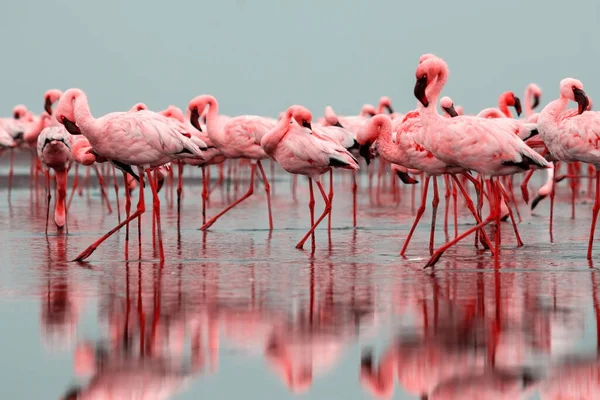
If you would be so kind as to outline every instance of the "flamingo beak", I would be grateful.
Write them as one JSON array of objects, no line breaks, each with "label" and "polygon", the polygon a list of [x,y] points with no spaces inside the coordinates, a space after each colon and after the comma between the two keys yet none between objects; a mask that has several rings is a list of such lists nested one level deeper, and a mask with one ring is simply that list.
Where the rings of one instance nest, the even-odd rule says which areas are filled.
[{"label": "flamingo beak", "polygon": [[70,134],[75,135],[80,135],[82,134],[79,127],[73,122],[69,120],[65,117],[63,116],[61,121],[62,123]]},{"label": "flamingo beak", "polygon": [[52,115],[52,102],[50,98],[48,97],[45,98],[44,106],[44,110],[50,115]]},{"label": "flamingo beak", "polygon": [[303,120],[302,122],[302,126],[306,128],[307,128],[312,131],[312,128],[311,123],[307,122],[309,121]]},{"label": "flamingo beak", "polygon": [[514,96],[514,107],[518,116],[520,116],[522,112],[522,109],[520,100],[518,97]]},{"label": "flamingo beak", "polygon": [[361,144],[359,147],[359,153],[365,160],[367,165],[371,164],[370,163],[370,148],[371,144],[365,143],[367,144]]},{"label": "flamingo beak", "polygon": [[427,80],[427,75],[423,75],[422,77],[417,79],[414,89],[414,94],[417,99],[424,107],[428,107],[429,103],[429,102],[426,96]]},{"label": "flamingo beak", "polygon": [[532,110],[533,109],[535,109],[540,103],[540,96],[536,94],[535,94],[533,98]]},{"label": "flamingo beak", "polygon": [[332,126],[340,127],[338,128],[343,128],[343,126],[341,125],[339,121],[335,121],[337,122]]},{"label": "flamingo beak", "polygon": [[19,112],[14,112],[13,114],[13,118],[17,120],[20,119],[21,115]]},{"label": "flamingo beak", "polygon": [[193,126],[198,130],[201,132],[202,132],[201,125],[200,127],[199,121],[199,117],[200,117],[197,106],[196,108],[195,106],[191,111],[190,121],[192,125]]},{"label": "flamingo beak", "polygon": [[577,88],[573,88],[573,91],[575,100],[578,104],[578,114],[582,114],[587,108],[589,104],[589,100],[583,90]]},{"label": "flamingo beak", "polygon": [[445,112],[449,114],[452,117],[457,117],[458,115],[454,107],[454,105],[449,106],[451,107],[444,107]]},{"label": "flamingo beak", "polygon": [[389,114],[393,114],[394,112],[391,106],[392,105],[387,104],[389,105],[385,105],[385,107]]}]

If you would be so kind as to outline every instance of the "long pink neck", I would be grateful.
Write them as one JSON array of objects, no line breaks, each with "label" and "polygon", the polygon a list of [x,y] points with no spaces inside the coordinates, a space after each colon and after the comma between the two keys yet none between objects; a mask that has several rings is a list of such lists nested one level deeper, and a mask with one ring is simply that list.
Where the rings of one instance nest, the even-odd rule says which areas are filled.
[{"label": "long pink neck", "polygon": [[274,152],[278,144],[285,136],[289,132],[292,116],[292,112],[288,110],[284,115],[277,123],[274,127],[263,136],[261,140],[261,146],[268,155],[272,155]]},{"label": "long pink neck", "polygon": [[436,116],[441,117],[438,112],[437,107],[438,99],[440,94],[448,79],[448,71],[446,67],[442,67],[439,73],[434,79],[433,83],[429,85],[426,89],[426,96],[429,101],[428,107],[423,107],[419,101],[417,107],[417,108],[423,118],[424,115],[425,119],[421,118],[422,121],[427,121]]},{"label": "long pink neck", "polygon": [[331,106],[326,106],[324,115],[326,120],[328,124],[333,125],[334,125],[339,122],[337,116]]},{"label": "long pink neck", "polygon": [[509,118],[512,118],[512,115],[508,107],[505,96],[501,96],[498,101],[499,108],[504,115]]},{"label": "long pink neck", "polygon": [[207,129],[210,136],[218,132],[212,131],[217,129],[218,125],[218,118],[219,108],[217,100],[213,97],[210,97],[208,103],[207,103],[209,107],[207,113],[206,119]]},{"label": "long pink neck", "polygon": [[73,102],[75,122],[80,129],[82,133],[93,145],[94,139],[98,137],[99,132],[98,132],[96,120],[93,116],[89,107],[87,96],[82,91],[75,98]]},{"label": "long pink neck", "polygon": [[532,101],[533,93],[530,86],[528,85],[525,90],[524,97],[524,109],[525,115],[526,117],[530,117],[533,113]]}]

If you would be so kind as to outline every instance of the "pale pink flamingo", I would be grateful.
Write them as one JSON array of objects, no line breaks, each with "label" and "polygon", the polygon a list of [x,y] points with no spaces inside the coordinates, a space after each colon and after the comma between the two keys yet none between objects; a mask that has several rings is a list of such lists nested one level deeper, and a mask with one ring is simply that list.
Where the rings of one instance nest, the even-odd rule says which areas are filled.
[{"label": "pale pink flamingo", "polygon": [[200,229],[205,230],[214,224],[220,217],[253,194],[254,190],[254,178],[257,166],[264,183],[267,200],[269,219],[269,230],[273,229],[270,194],[270,185],[262,165],[260,161],[268,157],[261,147],[260,142],[262,138],[275,124],[275,120],[263,117],[246,115],[228,119],[221,118],[219,114],[218,101],[211,95],[201,95],[191,100],[188,107],[191,113],[190,120],[192,125],[201,132],[199,121],[200,114],[208,105],[207,118],[207,133],[213,145],[220,150],[223,156],[230,159],[249,159],[251,163],[250,183],[248,191],[244,195],[207,221]]},{"label": "pale pink flamingo", "polygon": [[[289,107],[285,115],[261,140],[261,146],[268,155],[278,162],[281,167],[288,172],[307,176],[309,180],[310,198],[309,205],[311,216],[311,228],[295,247],[301,249],[306,240],[310,237],[320,223],[331,210],[331,205],[320,181],[320,176],[333,168],[340,168],[354,170],[358,170],[359,166],[355,158],[342,146],[320,138],[311,128],[312,114],[305,107],[293,105]],[[312,180],[315,181],[322,195],[325,205],[324,211],[314,224],[314,197],[312,187]],[[296,123],[291,122],[293,118]]]},{"label": "pale pink flamingo", "polygon": [[497,176],[510,175],[534,168],[548,168],[547,161],[527,145],[512,131],[506,129],[505,125],[495,123],[504,119],[486,119],[468,116],[461,116],[453,118],[444,118],[438,114],[436,106],[439,95],[447,80],[449,71],[446,63],[440,58],[432,57],[418,65],[416,72],[415,96],[424,107],[419,114],[423,128],[422,145],[436,157],[450,165],[459,166],[489,177],[490,215],[483,221],[438,249],[427,263],[427,267],[433,266],[447,249],[470,234],[482,228],[496,219],[497,232],[496,237],[495,262],[499,265],[498,252],[499,254],[500,202],[502,197],[507,198],[505,191],[493,178]]},{"label": "pale pink flamingo", "polygon": [[59,232],[66,227],[67,219],[66,197],[67,183],[67,176],[73,160],[72,151],[73,138],[66,130],[63,126],[45,127],[38,138],[37,153],[42,165],[46,168],[47,186],[47,203],[46,226],[46,235],[48,232],[48,223],[51,197],[50,180],[50,169],[54,170],[56,178],[56,194],[54,219]]},{"label": "pale pink flamingo", "polygon": [[504,115],[508,118],[513,118],[512,114],[508,107],[510,106],[515,108],[518,117],[522,113],[522,109],[520,100],[514,93],[510,91],[506,91],[499,96],[498,103],[499,108]]},{"label": "pale pink flamingo", "polygon": [[524,99],[524,110],[525,116],[528,120],[533,117],[535,108],[537,108],[540,103],[541,98],[542,94],[542,90],[535,83],[531,83],[525,88]]},{"label": "pale pink flamingo", "polygon": [[[596,169],[596,194],[588,245],[587,258],[592,258],[593,241],[598,213],[600,209],[600,152],[598,128],[600,124],[600,113],[592,111],[585,111],[589,105],[589,100],[583,89],[583,84],[578,80],[571,78],[565,78],[560,83],[560,97],[547,105],[540,114],[538,121],[538,127],[540,135],[553,159],[557,161],[582,162],[594,165]],[[565,118],[565,111],[569,100],[577,102],[579,115],[573,116],[569,112]],[[554,184],[551,195],[552,200],[555,185]]]},{"label": "pale pink flamingo", "polygon": [[[25,124],[18,119],[10,118],[0,118],[0,129],[6,132],[12,139],[18,148],[22,144],[24,132],[26,128]],[[10,199],[12,187],[12,183],[14,172],[14,157],[16,148],[10,148],[10,162],[8,180],[8,198],[10,203]]]},{"label": "pale pink flamingo", "polygon": [[79,89],[73,88],[64,93],[59,100],[55,116],[71,134],[85,136],[97,154],[108,159],[121,169],[127,172],[132,171],[131,165],[138,167],[140,185],[138,206],[135,212],[92,244],[75,258],[79,262],[89,257],[100,244],[132,220],[141,216],[145,210],[143,184],[145,171],[149,174],[149,182],[153,193],[154,215],[157,221],[160,259],[164,261],[164,254],[160,221],[160,203],[150,168],[161,166],[174,159],[194,155],[201,158],[203,152],[186,137],[180,133],[161,115],[148,111],[109,113],[96,120],[91,113],[85,93]]}]

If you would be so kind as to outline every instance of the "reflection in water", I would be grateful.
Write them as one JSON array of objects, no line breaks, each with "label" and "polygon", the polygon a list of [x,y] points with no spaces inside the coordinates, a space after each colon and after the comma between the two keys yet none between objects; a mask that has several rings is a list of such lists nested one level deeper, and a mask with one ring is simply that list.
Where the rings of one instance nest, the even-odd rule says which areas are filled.
[{"label": "reflection in water", "polygon": [[266,366],[266,373],[277,377],[292,394],[310,392],[316,379],[323,379],[341,364],[351,347],[391,332],[382,351],[375,351],[370,344],[362,345],[362,359],[356,362],[354,380],[374,398],[389,398],[398,391],[420,399],[528,399],[536,395],[543,399],[592,398],[600,397],[599,360],[588,355],[596,348],[580,348],[587,328],[597,338],[596,321],[591,322],[586,310],[598,310],[595,281],[588,272],[555,274],[541,281],[534,273],[447,272],[433,276],[396,271],[388,286],[379,283],[375,292],[373,268],[308,264],[278,293],[267,271],[259,265],[234,266],[207,263],[200,266],[130,263],[102,274],[98,313],[104,333],[97,339],[83,338],[76,344],[71,343],[82,304],[69,278],[70,271],[60,260],[65,244],[58,240],[42,297],[42,333],[50,346],[74,346],[74,372],[81,384],[65,390],[62,399],[168,399],[207,374],[220,374],[219,355],[225,348],[237,357],[261,356]]}]

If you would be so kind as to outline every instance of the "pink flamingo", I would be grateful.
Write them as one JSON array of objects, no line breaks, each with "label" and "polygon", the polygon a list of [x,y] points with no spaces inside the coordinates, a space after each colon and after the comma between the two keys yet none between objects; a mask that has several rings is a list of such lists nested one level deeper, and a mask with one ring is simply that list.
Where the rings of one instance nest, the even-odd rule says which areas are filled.
[{"label": "pink flamingo", "polygon": [[191,112],[190,122],[197,130],[202,131],[199,121],[200,114],[208,105],[207,118],[207,134],[213,144],[228,159],[249,159],[251,163],[250,185],[247,193],[231,204],[222,211],[207,221],[200,229],[205,230],[214,224],[220,217],[252,195],[254,191],[254,176],[258,167],[264,183],[267,200],[269,219],[269,230],[273,229],[270,194],[270,185],[260,160],[268,157],[261,147],[260,142],[262,138],[275,124],[275,120],[269,118],[254,116],[240,116],[225,120],[219,117],[218,101],[212,96],[208,95],[201,95],[191,100],[188,107]]},{"label": "pink flamingo", "polygon": [[[533,117],[534,113],[534,109],[538,107],[542,95],[542,91],[539,86],[534,83],[530,83],[525,89],[524,98],[524,108],[525,116],[528,120]],[[536,121],[527,121],[530,122],[538,122]]]},{"label": "pink flamingo", "polygon": [[[475,231],[479,230],[496,219],[497,232],[496,236],[495,263],[499,266],[498,258],[500,239],[500,197],[508,198],[502,186],[494,180],[494,177],[518,173],[533,168],[548,168],[547,161],[527,145],[511,131],[501,124],[495,123],[503,119],[486,119],[468,116],[461,116],[453,118],[445,118],[439,115],[435,106],[440,93],[447,81],[449,71],[446,63],[438,57],[431,57],[418,65],[416,72],[415,96],[424,107],[419,114],[423,128],[422,145],[436,157],[450,165],[459,166],[479,173],[482,177],[489,176],[490,215],[486,219],[436,250],[425,267],[432,267],[439,259],[445,250]],[[514,232],[518,237],[518,230]]]},{"label": "pink flamingo", "polygon": [[138,206],[135,212],[92,244],[75,258],[76,261],[81,261],[89,257],[102,242],[134,219],[140,217],[145,211],[143,190],[144,172],[148,172],[150,185],[153,194],[154,214],[157,222],[160,258],[164,260],[160,222],[160,203],[157,193],[155,181],[152,177],[150,168],[161,166],[174,159],[189,156],[203,157],[200,149],[168,123],[165,117],[149,111],[109,113],[98,119],[94,118],[90,110],[86,95],[82,90],[74,88],[64,93],[59,100],[55,116],[71,134],[85,136],[97,154],[108,159],[122,170],[133,173],[132,166],[138,167],[140,185]]},{"label": "pink flamingo", "polygon": [[[311,129],[312,115],[309,110],[301,106],[293,105],[288,108],[284,117],[268,132],[261,138],[261,146],[268,155],[278,162],[281,167],[288,172],[307,176],[309,180],[310,198],[309,205],[311,216],[311,228],[295,247],[300,250],[306,241],[314,232],[316,228],[331,210],[331,204],[320,182],[320,176],[334,168],[358,170],[359,166],[355,158],[343,147],[331,141],[323,140]],[[314,179],[322,195],[325,205],[324,211],[314,224],[314,198],[312,185]],[[292,117],[296,123],[292,123]]]},{"label": "pink flamingo", "polygon": [[55,201],[55,210],[54,219],[60,233],[66,225],[67,214],[66,207],[66,198],[67,176],[73,160],[71,149],[73,142],[72,136],[61,126],[52,126],[44,129],[38,137],[37,154],[43,166],[48,170],[47,174],[47,203],[46,226],[46,235],[48,232],[48,222],[51,196],[50,183],[50,175],[49,170],[53,168],[56,178],[56,187],[57,197]]},{"label": "pink flamingo", "polygon": [[[596,128],[600,122],[600,113],[592,111],[585,111],[589,105],[589,100],[583,89],[583,84],[578,80],[571,78],[565,78],[560,83],[560,97],[547,105],[540,114],[538,121],[538,127],[540,135],[553,159],[557,161],[582,162],[594,165],[596,169],[596,194],[591,225],[587,255],[587,260],[592,258],[593,241],[598,213],[600,209],[600,156],[598,143],[600,140]],[[572,113],[565,113],[569,100],[577,102],[579,115],[572,116]],[[553,199],[554,184],[550,198]]]}]

